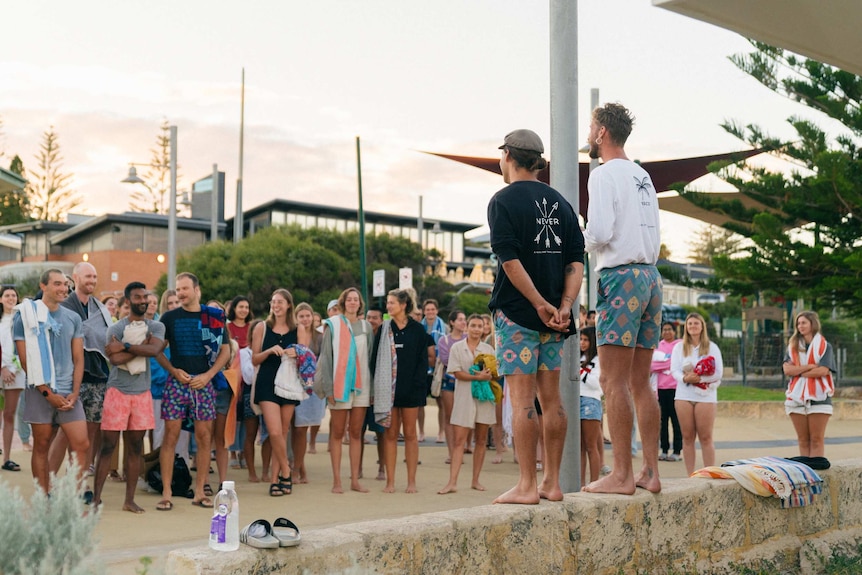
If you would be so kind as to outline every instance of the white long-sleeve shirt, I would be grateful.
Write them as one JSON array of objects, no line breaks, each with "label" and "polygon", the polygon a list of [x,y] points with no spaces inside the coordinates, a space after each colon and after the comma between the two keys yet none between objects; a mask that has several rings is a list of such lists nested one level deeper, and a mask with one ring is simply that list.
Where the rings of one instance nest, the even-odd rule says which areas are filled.
[{"label": "white long-sleeve shirt", "polygon": [[[680,340],[671,353],[671,373],[677,381],[675,400],[717,403],[717,389],[720,385],[723,374],[723,363],[720,349],[714,342],[710,342],[708,353],[701,352],[699,346],[693,347],[687,356],[683,356],[683,344]],[[702,389],[694,385],[687,384],[683,380],[685,372],[684,367],[689,364],[693,369],[697,364],[700,358],[706,356],[712,356],[715,360],[715,374],[701,376],[701,382],[709,384],[706,390]]]},{"label": "white long-sleeve shirt", "polygon": [[588,183],[589,199],[587,225],[584,235],[586,251],[596,258],[596,270],[612,268],[629,264],[644,264],[653,265],[657,262],[660,246],[659,207],[656,192],[648,173],[639,165],[629,160],[615,159],[602,164],[591,173]]}]

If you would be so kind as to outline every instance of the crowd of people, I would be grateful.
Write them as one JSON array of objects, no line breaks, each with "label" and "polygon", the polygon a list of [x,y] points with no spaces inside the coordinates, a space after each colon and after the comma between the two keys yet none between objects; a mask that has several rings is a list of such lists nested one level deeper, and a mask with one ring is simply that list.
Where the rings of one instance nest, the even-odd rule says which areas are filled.
[{"label": "crowd of people", "polygon": [[[134,498],[147,438],[161,468],[162,492],[156,510],[171,511],[175,457],[185,458],[198,473],[190,494],[194,505],[212,508],[214,491],[207,480],[213,453],[220,485],[227,477],[228,465],[247,469],[249,483],[267,482],[270,497],[290,496],[296,484],[308,483],[305,454],[316,452],[316,436],[328,408],[332,493],[343,494],[342,461],[346,444],[350,491],[368,492],[361,479],[366,430],[377,435],[377,477],[388,494],[396,490],[397,444],[403,440],[407,493],[418,491],[419,443],[425,441],[425,406],[430,396],[437,400],[440,432],[436,441],[446,443],[450,478],[439,494],[455,493],[465,454],[473,454],[471,488],[484,492],[480,477],[488,444],[495,446],[498,464],[511,437],[519,470],[518,484],[496,498],[495,503],[536,504],[540,499],[561,500],[560,467],[569,415],[560,401],[560,371],[566,338],[579,333],[582,484],[587,492],[632,494],[637,488],[660,492],[658,461],[683,459],[690,474],[695,468],[695,439],[700,442],[704,466],[715,464],[712,430],[724,364],[700,314],[688,314],[680,341],[672,324],[661,323],[662,279],[655,266],[659,249],[658,202],[648,173],[625,156],[624,145],[634,122],[629,111],[617,103],[594,110],[588,138],[590,156],[605,162],[590,175],[587,226],[582,231],[573,208],[560,193],[537,179],[546,165],[542,140],[531,130],[517,130],[505,136],[499,165],[506,186],[491,198],[488,208],[491,246],[500,264],[486,315],[450,311],[445,322],[434,299],[419,303],[412,289],[389,291],[385,309],[367,308],[359,289],[350,286],[328,304],[325,318],[283,288],[272,291],[265,319],[255,319],[249,299],[241,293],[228,302],[203,301],[198,277],[185,271],[175,277],[175,288],[158,295],[139,282],[129,282],[122,294],[96,298],[97,270],[88,262],[77,263],[70,279],[54,268],[42,273],[39,294],[22,300],[12,286],[1,290],[0,339],[4,396],[3,471],[21,470],[9,457],[16,413],[23,446],[31,450],[32,473],[44,491],[69,452],[76,459],[80,476],[93,475],[93,489],[84,498],[98,505],[107,478],[126,482],[125,510],[142,513]],[[832,408],[834,360],[815,313],[804,312],[797,318],[783,370],[791,378],[786,404],[804,456],[822,457],[825,428]],[[587,251],[596,259],[598,309],[574,317]],[[642,442],[644,464],[636,476],[632,466],[636,414]],[[603,399],[614,453],[612,468],[604,465]],[[261,475],[257,471],[257,444],[261,444]],[[122,433],[123,465],[116,458]]]}]

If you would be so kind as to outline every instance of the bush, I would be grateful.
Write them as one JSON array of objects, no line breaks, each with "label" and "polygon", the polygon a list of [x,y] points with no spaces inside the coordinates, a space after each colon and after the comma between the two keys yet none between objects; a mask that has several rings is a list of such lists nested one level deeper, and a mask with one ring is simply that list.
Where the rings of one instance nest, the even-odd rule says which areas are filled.
[{"label": "bush", "polygon": [[71,470],[61,478],[54,477],[50,499],[36,486],[28,505],[17,489],[12,489],[0,478],[0,540],[2,547],[0,554],[0,573],[7,575],[87,575],[104,572],[103,566],[95,556],[96,544],[94,533],[99,514],[92,510],[85,514],[88,508],[84,505],[75,472]]}]

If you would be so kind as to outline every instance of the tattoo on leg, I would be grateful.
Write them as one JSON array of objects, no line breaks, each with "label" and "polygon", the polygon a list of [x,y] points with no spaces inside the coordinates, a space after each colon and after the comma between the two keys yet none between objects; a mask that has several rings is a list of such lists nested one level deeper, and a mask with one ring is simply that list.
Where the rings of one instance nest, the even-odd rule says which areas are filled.
[{"label": "tattoo on leg", "polygon": [[558,417],[562,420],[567,420],[567,414],[564,408],[560,407],[558,410]]},{"label": "tattoo on leg", "polygon": [[536,411],[534,407],[528,407],[526,408],[525,408],[527,412],[527,418],[530,420],[534,419],[536,415]]}]

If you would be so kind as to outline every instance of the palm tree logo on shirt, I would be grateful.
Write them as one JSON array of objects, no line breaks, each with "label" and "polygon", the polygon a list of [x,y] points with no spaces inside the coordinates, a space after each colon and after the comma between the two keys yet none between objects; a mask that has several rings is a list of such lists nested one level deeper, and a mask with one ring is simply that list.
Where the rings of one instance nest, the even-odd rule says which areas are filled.
[{"label": "palm tree logo on shirt", "polygon": [[652,188],[653,186],[648,176],[644,176],[642,180],[633,175],[637,187],[637,191],[641,193],[642,195],[641,201],[643,206],[647,206],[651,205],[650,196],[648,188]]},{"label": "palm tree logo on shirt", "polygon": [[538,245],[542,245],[542,238],[544,235],[544,248],[551,248],[551,236],[556,245],[560,246],[562,242],[561,238],[556,234],[552,226],[561,224],[559,218],[552,217],[559,207],[559,202],[556,202],[548,209],[546,198],[543,198],[541,205],[534,200],[539,212],[537,219],[537,226],[539,226],[539,231],[534,240]]}]

